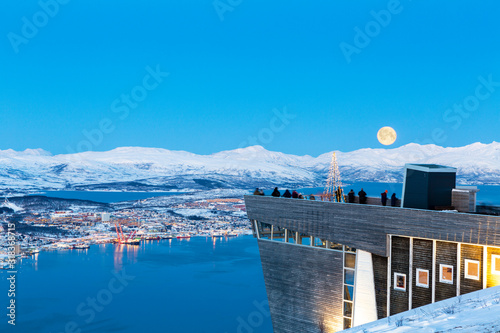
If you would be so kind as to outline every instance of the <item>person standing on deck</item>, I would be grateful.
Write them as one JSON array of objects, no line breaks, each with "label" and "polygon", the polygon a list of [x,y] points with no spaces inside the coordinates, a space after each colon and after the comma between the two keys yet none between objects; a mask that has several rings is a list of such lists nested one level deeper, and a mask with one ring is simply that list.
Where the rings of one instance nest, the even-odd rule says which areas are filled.
[{"label": "person standing on deck", "polygon": [[394,192],[391,197],[391,206],[394,207],[396,206],[396,199],[397,201],[396,195]]},{"label": "person standing on deck", "polygon": [[288,189],[284,192],[283,197],[287,198],[291,198],[292,196],[292,195]]},{"label": "person standing on deck", "polygon": [[272,196],[275,197],[280,197],[281,195],[281,194],[278,189],[278,187],[275,187],[274,191],[272,192]]},{"label": "person standing on deck", "polygon": [[366,195],[367,195],[365,191],[364,191],[362,187],[360,192],[358,192],[359,199],[359,203],[362,204],[366,204],[367,199]]},{"label": "person standing on deck", "polygon": [[348,202],[350,203],[354,203],[355,197],[355,193],[352,188],[348,193]]},{"label": "person standing on deck", "polygon": [[385,192],[382,192],[381,195],[381,201],[383,206],[386,206],[387,200],[387,196],[388,190],[385,190]]}]

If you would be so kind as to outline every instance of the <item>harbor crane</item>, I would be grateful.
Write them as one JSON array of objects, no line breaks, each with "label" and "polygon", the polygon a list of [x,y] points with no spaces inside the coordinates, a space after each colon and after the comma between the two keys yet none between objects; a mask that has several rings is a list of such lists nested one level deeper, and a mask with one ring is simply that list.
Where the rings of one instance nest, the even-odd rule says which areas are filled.
[{"label": "harbor crane", "polygon": [[120,244],[138,245],[140,243],[140,239],[135,239],[134,237],[137,232],[137,231],[130,232],[128,236],[124,235],[121,225],[119,221],[115,221],[115,227],[117,235],[117,237],[116,242]]}]

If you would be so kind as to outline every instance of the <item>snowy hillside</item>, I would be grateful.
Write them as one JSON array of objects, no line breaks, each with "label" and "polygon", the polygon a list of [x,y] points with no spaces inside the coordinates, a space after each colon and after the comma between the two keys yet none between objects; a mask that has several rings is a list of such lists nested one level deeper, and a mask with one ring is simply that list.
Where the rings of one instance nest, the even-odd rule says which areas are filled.
[{"label": "snowy hillside", "polygon": [[[66,189],[174,190],[217,188],[271,187],[276,184],[283,186],[320,186],[324,185],[331,156],[331,151],[317,157],[292,155],[269,151],[260,146],[244,148],[207,155],[198,155],[183,151],[173,151],[156,148],[124,147],[105,152],[88,152],[73,154],[53,155],[41,149],[31,149],[20,152],[9,150],[0,151],[0,190],[10,189],[15,190]],[[378,181],[391,182],[402,181],[402,168],[405,163],[434,163],[457,167],[460,183],[487,184],[500,184],[500,143],[494,142],[490,144],[477,143],[457,148],[445,148],[433,145],[410,144],[394,149],[362,149],[351,152],[337,152],[342,178],[348,181]]]},{"label": "snowy hillside", "polygon": [[472,333],[481,332],[500,332],[500,286],[490,288],[452,298],[424,306],[347,330],[342,331],[348,333],[363,333],[368,332],[373,333],[392,332],[396,333],[411,332],[468,332]]}]

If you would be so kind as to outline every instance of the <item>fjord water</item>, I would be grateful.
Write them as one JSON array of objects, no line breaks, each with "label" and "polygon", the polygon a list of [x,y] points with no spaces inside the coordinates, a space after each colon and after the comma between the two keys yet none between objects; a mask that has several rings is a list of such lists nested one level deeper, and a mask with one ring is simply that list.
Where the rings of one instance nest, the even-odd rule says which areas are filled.
[{"label": "fjord water", "polygon": [[45,192],[32,195],[43,195],[49,197],[68,199],[88,200],[98,202],[107,203],[111,203],[123,201],[141,200],[154,197],[184,194],[186,192],[132,192],[110,191],[45,191]]},{"label": "fjord water", "polygon": [[[6,308],[7,304],[7,271],[0,271],[1,281],[1,307],[3,311],[0,332],[35,332],[39,333],[82,332],[215,332],[259,333],[272,332],[272,328],[257,243],[253,236],[241,236],[236,238],[212,240],[212,238],[198,237],[180,240],[147,241],[136,247],[109,244],[92,246],[87,250],[73,250],[42,252],[34,259],[25,259],[18,264],[16,304],[17,309],[16,327],[7,326]],[[71,322],[69,331],[65,326]]]}]

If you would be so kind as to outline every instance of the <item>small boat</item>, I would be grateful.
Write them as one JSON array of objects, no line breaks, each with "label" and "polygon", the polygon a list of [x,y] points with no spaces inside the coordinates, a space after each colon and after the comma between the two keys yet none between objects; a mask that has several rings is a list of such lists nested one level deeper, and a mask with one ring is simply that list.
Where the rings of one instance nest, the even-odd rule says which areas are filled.
[{"label": "small boat", "polygon": [[86,249],[90,248],[90,245],[85,243],[82,243],[78,244],[73,245],[73,247],[71,248],[76,249]]},{"label": "small boat", "polygon": [[113,243],[117,244],[128,245],[140,245],[141,239],[139,238],[136,238],[132,239],[121,240],[117,239],[113,239]]},{"label": "small boat", "polygon": [[155,235],[144,235],[143,238],[145,240],[159,240],[160,238],[159,236]]},{"label": "small boat", "polygon": [[161,238],[164,239],[172,239],[175,238],[171,235],[162,235]]},{"label": "small boat", "polygon": [[238,235],[238,234],[234,232],[230,232],[225,235],[228,237],[237,237]]},{"label": "small boat", "polygon": [[222,233],[218,232],[217,232],[212,234],[212,238],[221,238],[226,236]]},{"label": "small boat", "polygon": [[176,238],[179,239],[187,239],[191,238],[191,235],[187,234],[180,234],[179,236],[178,234]]},{"label": "small boat", "polygon": [[133,239],[128,239],[123,242],[122,243],[122,244],[131,245],[140,245],[141,239],[139,238],[135,238]]}]

